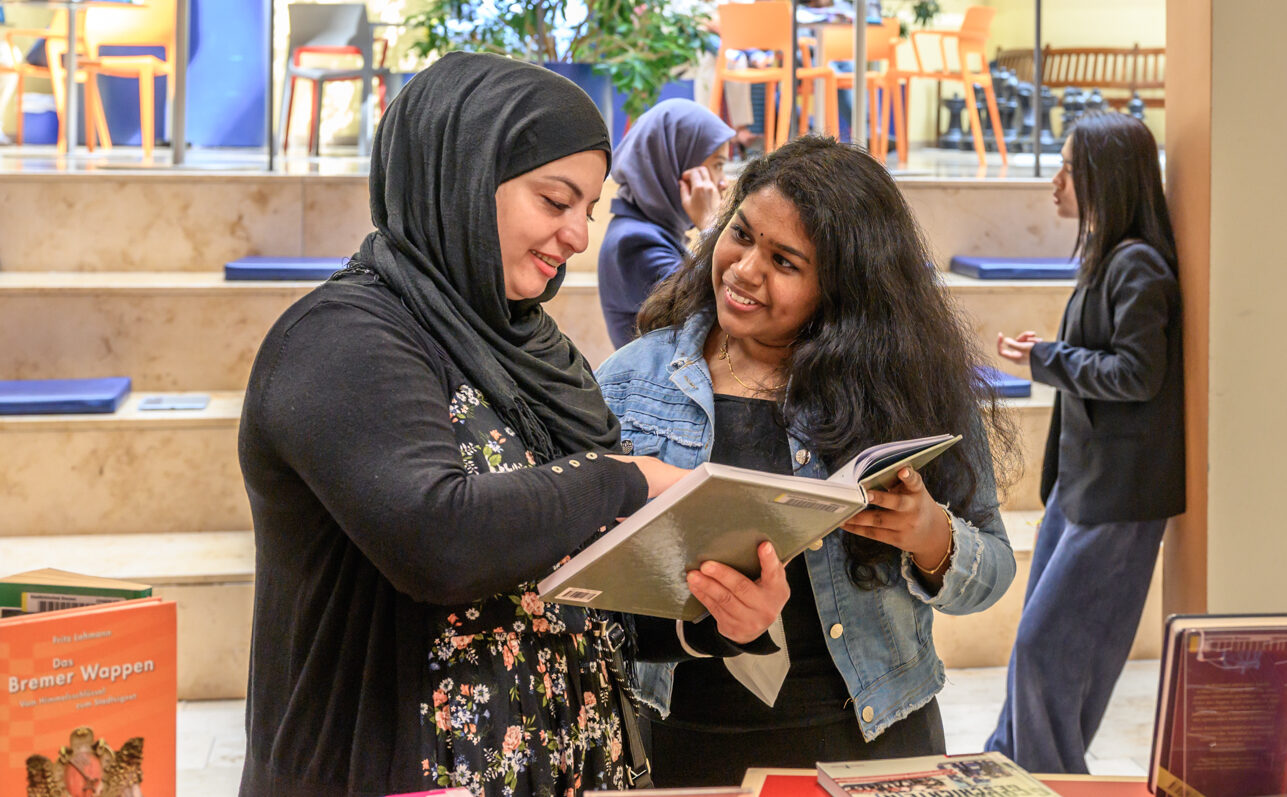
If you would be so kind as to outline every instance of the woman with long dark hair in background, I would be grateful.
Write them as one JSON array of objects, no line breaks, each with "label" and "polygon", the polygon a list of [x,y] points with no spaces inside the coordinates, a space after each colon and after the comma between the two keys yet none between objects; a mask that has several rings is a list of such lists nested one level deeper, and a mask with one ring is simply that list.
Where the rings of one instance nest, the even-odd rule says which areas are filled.
[{"label": "woman with long dark hair in background", "polygon": [[1031,368],[1033,379],[1058,389],[1042,473],[1042,497],[1047,509],[1039,529],[1019,629],[1009,665],[1007,699],[987,749],[1001,751],[1031,771],[1087,773],[1085,757],[1126,660],[1140,619],[1167,519],[1185,511],[1185,477],[1181,308],[1175,244],[1166,205],[1155,139],[1144,124],[1122,113],[1090,113],[1079,119],[1063,149],[1063,166],[1053,179],[1056,214],[1078,222],[1079,275],[1056,341],[1042,341],[1031,331],[1012,337],[998,334],[998,355]]},{"label": "woman with long dark hair in background", "polygon": [[[708,461],[821,479],[870,444],[947,432],[964,434],[966,440],[920,472],[904,469],[894,490],[872,493],[872,506],[786,566],[791,594],[782,613],[783,671],[752,673],[691,651],[683,662],[638,665],[644,699],[651,707],[654,777],[659,786],[725,785],[739,782],[747,766],[813,766],[816,761],[942,753],[945,739],[935,696],[944,683],[944,669],[931,640],[932,610],[955,615],[981,611],[1002,597],[1016,569],[998,510],[990,443],[1008,456],[1014,437],[976,377],[979,355],[931,268],[918,228],[888,172],[865,152],[830,140],[805,137],[749,164],[695,254],[651,295],[640,314],[642,337],[612,355],[597,372],[607,403],[622,422],[623,446],[687,469]],[[680,623],[673,632],[682,642],[693,629]]]}]

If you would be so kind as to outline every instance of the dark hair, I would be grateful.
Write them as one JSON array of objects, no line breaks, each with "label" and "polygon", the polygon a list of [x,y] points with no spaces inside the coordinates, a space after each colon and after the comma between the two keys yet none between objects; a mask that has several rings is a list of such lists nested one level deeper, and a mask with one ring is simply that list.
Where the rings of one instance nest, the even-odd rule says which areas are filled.
[{"label": "dark hair", "polygon": [[1085,284],[1092,284],[1098,279],[1113,249],[1126,239],[1140,239],[1157,251],[1175,273],[1177,266],[1175,242],[1165,200],[1156,142],[1146,125],[1128,114],[1108,111],[1096,111],[1084,114],[1072,129],[1072,179],[1078,207],[1078,236],[1074,256],[1082,259],[1078,278]]},{"label": "dark hair", "polygon": [[[1012,423],[979,380],[975,367],[982,361],[966,325],[934,271],[921,234],[903,198],[886,169],[861,149],[817,137],[803,137],[749,164],[735,184],[719,218],[681,268],[658,286],[639,312],[641,332],[680,325],[698,313],[713,311],[712,259],[717,240],[747,196],[770,187],[792,202],[815,249],[821,298],[816,312],[803,326],[787,359],[788,383],[776,398],[789,427],[804,430],[832,469],[874,443],[948,432],[964,434],[966,440],[921,472],[932,495],[961,516],[979,523],[982,509],[974,493],[979,480],[970,456],[993,444],[999,477],[1008,473],[1017,456]],[[898,549],[848,533],[845,538],[851,580],[863,589],[891,583],[897,571]],[[977,422],[981,406],[984,423]]]}]

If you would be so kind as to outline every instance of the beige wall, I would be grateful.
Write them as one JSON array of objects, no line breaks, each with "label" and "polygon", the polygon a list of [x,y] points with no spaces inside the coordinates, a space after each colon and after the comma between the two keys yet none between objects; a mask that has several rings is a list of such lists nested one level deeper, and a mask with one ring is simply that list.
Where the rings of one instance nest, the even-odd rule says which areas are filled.
[{"label": "beige wall", "polygon": [[1287,448],[1287,427],[1282,419],[1287,400],[1286,312],[1287,278],[1278,231],[1281,226],[1281,192],[1287,181],[1287,159],[1283,154],[1280,132],[1287,127],[1287,115],[1278,78],[1287,73],[1287,49],[1282,46],[1281,31],[1287,28],[1287,4],[1279,0],[1220,0],[1211,4],[1211,204],[1208,579],[1209,611],[1287,611],[1287,525],[1281,500],[1287,468],[1282,457],[1267,453]]},{"label": "beige wall", "polygon": [[1189,512],[1174,524],[1166,548],[1164,600],[1168,611],[1253,612],[1287,611],[1287,580],[1282,575],[1287,549],[1279,500],[1287,467],[1273,452],[1287,445],[1287,429],[1281,419],[1287,386],[1281,342],[1287,335],[1287,316],[1281,312],[1281,297],[1287,294],[1287,271],[1281,268],[1281,248],[1272,232],[1278,223],[1278,194],[1287,176],[1287,162],[1273,133],[1287,123],[1287,112],[1278,101],[1276,78],[1287,70],[1287,54],[1272,33],[1287,24],[1287,4],[1277,0],[1169,0],[1168,50],[1187,54],[1167,75],[1173,125],[1168,134],[1167,182],[1179,246],[1185,306],[1186,404],[1189,451]]}]

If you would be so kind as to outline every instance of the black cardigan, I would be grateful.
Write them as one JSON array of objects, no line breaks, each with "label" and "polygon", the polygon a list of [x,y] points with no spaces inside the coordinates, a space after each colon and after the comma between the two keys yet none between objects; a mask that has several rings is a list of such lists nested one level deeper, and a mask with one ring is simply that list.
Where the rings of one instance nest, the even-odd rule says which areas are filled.
[{"label": "black cardigan", "polygon": [[1099,278],[1091,285],[1079,285],[1068,302],[1057,342],[1038,343],[1030,353],[1033,379],[1058,388],[1043,466],[1041,496],[1044,503],[1058,478],[1060,507],[1072,522],[1088,524],[1162,519],[1182,513],[1185,508],[1185,477],[1184,402],[1180,295],[1177,277],[1156,250],[1141,242],[1129,240],[1113,251]]},{"label": "black cardigan", "polygon": [[256,584],[247,716],[247,751],[240,794],[248,797],[378,795],[422,789],[419,718],[429,640],[446,607],[490,595],[539,576],[617,517],[631,514],[645,502],[647,485],[638,468],[604,457],[554,471],[564,460],[510,473],[466,476],[448,413],[449,398],[464,379],[391,291],[370,275],[325,283],[289,309],[270,331],[257,357],[249,382],[240,431],[240,459],[256,530]]}]

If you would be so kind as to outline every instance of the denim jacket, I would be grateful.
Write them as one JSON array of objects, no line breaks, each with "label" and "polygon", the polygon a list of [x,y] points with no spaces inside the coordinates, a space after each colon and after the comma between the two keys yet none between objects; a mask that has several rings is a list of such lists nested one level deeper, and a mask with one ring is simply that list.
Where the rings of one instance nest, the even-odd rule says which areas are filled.
[{"label": "denim jacket", "polygon": [[[910,554],[903,552],[898,575],[889,586],[861,591],[850,581],[841,533],[826,536],[820,549],[804,553],[823,635],[833,660],[845,682],[864,736],[869,742],[895,722],[928,703],[945,682],[944,667],[932,644],[932,608],[948,614],[967,614],[988,608],[1004,594],[1015,574],[1015,562],[997,506],[990,456],[985,441],[978,453],[977,468],[986,521],[979,527],[953,515],[953,556],[940,590],[932,595],[913,572]],[[714,318],[707,313],[690,319],[682,328],[656,330],[618,350],[596,372],[608,405],[621,421],[623,446],[635,455],[650,455],[677,466],[691,469],[708,460],[712,449],[714,402],[711,377],[702,350]],[[675,664],[635,663],[644,700],[664,715],[668,714]],[[795,476],[827,478],[824,464],[802,433],[788,432]]]}]

